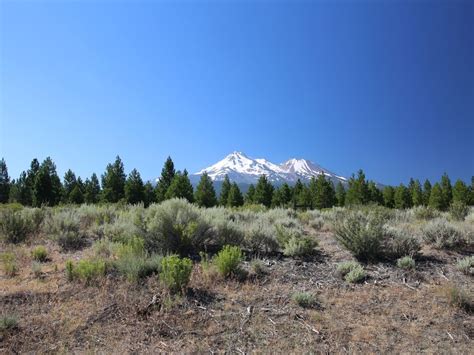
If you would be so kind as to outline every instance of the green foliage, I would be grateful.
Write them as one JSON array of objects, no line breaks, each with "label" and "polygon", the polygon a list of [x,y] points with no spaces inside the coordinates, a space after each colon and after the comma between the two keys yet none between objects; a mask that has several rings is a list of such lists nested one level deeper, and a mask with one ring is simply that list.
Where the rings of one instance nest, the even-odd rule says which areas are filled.
[{"label": "green foliage", "polygon": [[16,261],[16,257],[14,253],[8,252],[6,252],[1,254],[1,260],[3,265],[4,271],[7,276],[12,277],[17,273],[18,269],[18,267]]},{"label": "green foliage", "polygon": [[420,181],[419,180],[415,180],[413,185],[410,190],[412,206],[419,206],[423,205],[423,193]]},{"label": "green foliage", "polygon": [[435,183],[431,190],[429,201],[429,207],[430,207],[437,210],[443,210],[444,208],[444,201],[443,192],[439,183]]},{"label": "green foliage", "polygon": [[161,175],[158,182],[156,189],[156,202],[161,202],[165,200],[165,196],[167,191],[171,184],[176,172],[175,173],[174,163],[169,155],[162,169]]},{"label": "green foliage", "polygon": [[231,188],[231,184],[227,174],[224,179],[224,180],[222,183],[221,190],[219,198],[219,205],[223,206],[227,206],[229,199],[229,193]]},{"label": "green foliage", "polygon": [[345,205],[346,196],[346,192],[344,187],[342,183],[339,181],[336,187],[336,191],[335,192],[336,196],[337,206],[342,207]]},{"label": "green foliage", "polygon": [[103,189],[101,198],[105,202],[115,203],[119,201],[124,198],[125,192],[125,188],[126,176],[124,170],[124,166],[119,156],[117,156],[115,162],[112,164],[108,164],[105,172],[102,176],[102,185]]},{"label": "green foliage", "polygon": [[421,248],[420,244],[417,238],[413,236],[410,232],[402,228],[384,226],[384,236],[381,245],[382,252],[385,257],[392,260],[399,258],[406,255],[410,256],[414,256],[418,253]]},{"label": "green foliage", "polygon": [[164,284],[172,293],[183,292],[187,286],[189,282],[192,270],[192,261],[187,258],[180,259],[178,255],[172,255],[163,258],[161,262],[161,267],[160,278]]},{"label": "green foliage", "polygon": [[82,248],[85,244],[86,240],[85,236],[82,232],[80,226],[81,220],[80,222],[79,216],[72,211],[66,211],[53,214],[49,221],[49,227],[48,225],[49,232],[61,247],[65,250],[76,250]]},{"label": "green foliage", "polygon": [[367,273],[361,265],[358,265],[352,269],[346,274],[344,278],[346,282],[353,283],[357,283],[362,281],[367,277]]},{"label": "green foliage", "polygon": [[379,205],[383,205],[384,204],[384,200],[382,191],[376,186],[375,182],[371,181],[368,182],[369,200],[372,202]]},{"label": "green foliage", "polygon": [[470,208],[463,202],[459,200],[455,200],[451,205],[449,209],[449,213],[452,219],[458,221],[463,221],[469,213]]},{"label": "green foliage", "polygon": [[17,317],[13,316],[6,315],[1,317],[0,318],[0,331],[5,331],[9,330],[14,329],[18,326],[18,322]]},{"label": "green foliage", "polygon": [[88,260],[82,259],[75,265],[70,261],[66,261],[66,274],[69,281],[77,280],[83,282],[87,285],[89,285],[100,280],[105,274],[106,270],[106,263],[102,260]]},{"label": "green foliage", "polygon": [[292,295],[292,300],[299,306],[303,308],[312,308],[317,306],[317,300],[314,295],[311,294],[306,292],[297,292]]},{"label": "green foliage", "polygon": [[16,211],[9,209],[0,211],[0,235],[3,240],[10,243],[20,243],[24,241],[27,237],[30,232],[30,227],[28,221],[23,216],[22,211]]},{"label": "green foliage", "polygon": [[100,186],[99,181],[96,174],[94,173],[93,173],[90,180],[86,179],[85,183],[84,192],[84,201],[89,204],[93,204],[98,202],[100,197],[101,190]]},{"label": "green foliage", "polygon": [[395,189],[394,198],[394,207],[398,209],[403,209],[411,207],[411,197],[409,189],[402,184],[401,184]]},{"label": "green foliage", "polygon": [[474,256],[469,256],[459,260],[458,261],[456,265],[457,269],[467,275],[474,275]]},{"label": "green foliage", "polygon": [[254,204],[255,202],[255,186],[252,184],[251,184],[248,189],[244,199],[245,204]]},{"label": "green foliage", "polygon": [[194,193],[193,188],[188,176],[188,173],[185,169],[183,173],[179,171],[176,173],[165,195],[165,199],[178,198],[183,198],[192,203],[194,200]]},{"label": "green foliage", "polygon": [[130,173],[125,183],[124,187],[125,199],[127,203],[132,204],[136,204],[144,202],[145,198],[144,185],[139,172],[134,168]]},{"label": "green foliage", "polygon": [[468,186],[461,180],[458,179],[455,183],[452,190],[453,202],[460,202],[465,204],[468,205],[470,201],[469,190]]},{"label": "green foliage", "polygon": [[446,287],[446,295],[449,305],[454,306],[466,311],[466,312],[471,313],[474,311],[474,300],[471,294],[464,290],[454,285]]},{"label": "green foliage", "polygon": [[82,204],[84,201],[84,196],[81,188],[79,184],[77,184],[70,193],[69,198],[70,203],[77,204]]},{"label": "green foliage", "polygon": [[270,183],[265,175],[261,175],[259,179],[255,188],[255,192],[253,198],[253,202],[259,204],[261,204],[267,207],[270,207],[271,205],[273,194],[273,187],[271,183]]},{"label": "green foliage", "polygon": [[423,220],[428,220],[439,217],[440,213],[436,210],[428,206],[418,206],[412,209],[413,213],[416,219]]},{"label": "green foliage", "polygon": [[316,179],[312,177],[309,184],[309,191],[311,198],[311,206],[318,209],[329,208],[335,205],[336,199],[334,187],[331,181],[327,180],[324,174],[320,174]]},{"label": "green foliage", "polygon": [[148,181],[144,186],[144,206],[147,207],[156,202],[156,196],[154,188],[152,184]]},{"label": "green foliage", "polygon": [[452,187],[451,182],[447,174],[445,172],[441,178],[441,184],[442,196],[442,210],[447,210],[450,205],[452,201],[453,196],[452,193]]},{"label": "green foliage", "polygon": [[33,262],[32,263],[32,271],[35,278],[41,278],[43,276],[42,267],[41,263],[35,261]]},{"label": "green foliage", "polygon": [[429,180],[427,179],[426,179],[423,186],[423,190],[422,197],[424,207],[429,205],[432,187],[432,186]]},{"label": "green foliage", "polygon": [[398,259],[397,262],[397,266],[402,269],[410,270],[415,268],[415,262],[412,257],[408,256],[404,256],[404,257]]},{"label": "green foliage", "polygon": [[359,170],[356,178],[354,175],[349,179],[348,184],[348,188],[346,192],[346,205],[356,205],[365,204],[370,201],[370,196],[368,188],[368,184],[365,178],[365,173],[361,170]]},{"label": "green foliage", "polygon": [[267,272],[266,269],[266,268],[262,260],[257,258],[253,258],[250,263],[250,267],[254,275],[259,276],[263,275]]},{"label": "green foliage", "polygon": [[32,251],[32,255],[33,259],[40,262],[44,262],[47,261],[48,256],[48,252],[46,248],[43,246],[36,246]]},{"label": "green foliage", "polygon": [[314,253],[316,247],[317,247],[318,243],[315,239],[309,236],[301,236],[299,237],[293,236],[285,243],[284,247],[283,254],[287,256],[296,257],[300,257],[310,255]]},{"label": "green foliage", "polygon": [[284,208],[290,207],[290,205],[292,197],[292,193],[291,189],[287,183],[282,184],[279,188],[275,189],[273,193],[272,200],[272,207],[286,207]]},{"label": "green foliage", "polygon": [[226,245],[218,254],[214,257],[213,262],[221,275],[225,277],[228,277],[235,274],[240,266],[243,256],[241,249],[237,246]]},{"label": "green foliage", "polygon": [[433,244],[436,248],[443,249],[453,249],[458,248],[464,245],[465,240],[462,232],[454,226],[444,219],[439,218],[429,222],[422,230],[423,238],[426,243]]},{"label": "green foliage", "polygon": [[394,208],[395,206],[395,189],[391,186],[385,186],[383,190],[383,194],[384,206],[391,208]]},{"label": "green foliage", "polygon": [[71,260],[67,260],[65,266],[65,271],[68,282],[69,280],[70,282],[74,280],[74,264]]},{"label": "green foliage", "polygon": [[344,277],[352,270],[360,266],[361,265],[357,262],[353,261],[344,261],[346,262],[342,262],[337,265],[337,270],[338,274],[342,277]]},{"label": "green foliage", "polygon": [[195,195],[195,201],[199,206],[204,207],[212,207],[216,205],[217,201],[215,192],[212,181],[209,177],[205,171],[201,177],[200,181],[196,188]]},{"label": "green foliage", "polygon": [[60,203],[62,187],[60,179],[56,171],[56,167],[50,157],[47,157],[43,162],[35,176],[33,183],[33,205],[37,207],[44,205],[54,206]]},{"label": "green foliage", "polygon": [[227,206],[232,207],[239,207],[243,205],[244,201],[242,194],[237,184],[234,182],[232,184],[228,194],[228,197]]},{"label": "green foliage", "polygon": [[7,167],[7,166],[5,161],[3,157],[0,161],[0,203],[7,203],[9,200],[10,191],[11,185]]}]

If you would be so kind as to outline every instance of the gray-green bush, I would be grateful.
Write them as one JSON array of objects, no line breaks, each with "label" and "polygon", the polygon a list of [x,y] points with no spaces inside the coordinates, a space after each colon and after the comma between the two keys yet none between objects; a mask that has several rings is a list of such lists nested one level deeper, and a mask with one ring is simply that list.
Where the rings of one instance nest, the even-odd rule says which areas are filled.
[{"label": "gray-green bush", "polygon": [[444,219],[443,218],[439,218],[429,222],[422,230],[423,238],[426,243],[434,245],[436,248],[445,249],[452,249],[461,247],[465,244],[465,240],[462,231]]}]

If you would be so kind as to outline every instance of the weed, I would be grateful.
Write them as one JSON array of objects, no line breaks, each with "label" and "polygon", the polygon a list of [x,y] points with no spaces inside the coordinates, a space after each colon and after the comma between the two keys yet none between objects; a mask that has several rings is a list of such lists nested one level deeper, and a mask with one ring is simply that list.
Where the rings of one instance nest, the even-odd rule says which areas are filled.
[{"label": "weed", "polygon": [[186,258],[181,259],[178,255],[174,255],[164,257],[161,261],[161,267],[160,278],[166,287],[173,293],[183,292],[189,282],[192,270],[192,262],[190,259]]}]

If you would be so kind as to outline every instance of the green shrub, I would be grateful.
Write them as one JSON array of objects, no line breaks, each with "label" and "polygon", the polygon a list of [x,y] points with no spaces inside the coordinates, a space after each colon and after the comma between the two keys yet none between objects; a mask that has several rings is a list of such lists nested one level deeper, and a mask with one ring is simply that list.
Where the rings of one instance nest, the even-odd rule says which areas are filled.
[{"label": "green shrub", "polygon": [[71,260],[67,260],[65,265],[65,269],[66,275],[68,281],[73,281],[74,279],[74,265],[72,261]]},{"label": "green shrub", "polygon": [[445,293],[446,291],[446,296],[450,305],[460,308],[471,314],[474,310],[474,300],[472,295],[467,291],[456,286],[452,285],[447,287]]},{"label": "green shrub", "polygon": [[337,270],[338,274],[342,277],[346,276],[350,271],[360,266],[361,265],[357,262],[353,261],[344,261],[346,262],[342,262],[337,265]]},{"label": "green shrub", "polygon": [[17,266],[15,254],[10,252],[6,252],[1,255],[1,258],[4,270],[6,275],[12,277],[16,274],[18,270],[18,266]]},{"label": "green shrub", "polygon": [[178,255],[172,255],[163,258],[161,262],[161,267],[160,278],[164,284],[172,293],[183,292],[190,280],[192,269],[192,262],[189,258],[185,258],[181,259]]},{"label": "green shrub", "polygon": [[402,269],[410,270],[415,268],[415,262],[412,257],[408,256],[404,256],[406,257],[399,258],[397,261],[397,266]]},{"label": "green shrub", "polygon": [[266,272],[266,268],[262,260],[257,258],[255,258],[251,260],[250,266],[252,271],[254,275],[259,276],[264,275]]},{"label": "green shrub", "polygon": [[292,298],[295,303],[301,307],[306,308],[311,308],[317,306],[317,301],[314,295],[311,294],[306,292],[298,292],[294,294],[293,294]]},{"label": "green shrub", "polygon": [[231,246],[227,245],[214,257],[213,262],[221,275],[225,277],[229,277],[237,272],[243,259],[243,255],[240,247],[236,246]]},{"label": "green shrub", "polygon": [[48,254],[47,249],[43,246],[36,246],[32,251],[32,255],[33,259],[40,262],[44,262],[47,261]]},{"label": "green shrub", "polygon": [[48,221],[47,226],[48,231],[58,243],[63,250],[76,250],[82,248],[86,243],[86,237],[81,228],[80,219],[78,215],[74,213],[74,211],[68,210],[54,213]]},{"label": "green shrub", "polygon": [[105,275],[106,269],[106,263],[101,260],[80,260],[75,266],[70,260],[66,264],[66,275],[69,280],[78,280],[84,282],[87,286],[94,282],[96,282]]},{"label": "green shrub", "polygon": [[337,241],[354,255],[358,260],[365,261],[371,261],[379,259],[382,255],[381,244],[384,234],[383,227],[384,223],[382,218],[376,214],[371,213],[367,214],[357,211],[353,211],[340,221],[335,223],[335,236]]},{"label": "green shrub", "polygon": [[429,244],[433,244],[436,248],[443,249],[452,249],[460,247],[465,243],[464,237],[462,232],[444,219],[440,218],[432,221],[427,224],[422,230],[423,238],[425,242]]},{"label": "green shrub", "polygon": [[458,261],[456,265],[457,269],[467,275],[474,275],[474,256],[469,256],[459,260]]},{"label": "green shrub", "polygon": [[292,236],[286,243],[284,247],[283,253],[284,255],[293,257],[304,256],[310,255],[314,253],[314,250],[319,243],[313,238],[309,236],[302,236],[298,237]]},{"label": "green shrub", "polygon": [[364,269],[361,265],[359,265],[349,271],[345,276],[345,281],[352,283],[357,283],[363,280],[367,277],[367,275]]},{"label": "green shrub", "polygon": [[42,267],[41,263],[37,262],[33,262],[32,265],[32,269],[33,275],[37,278],[41,278],[43,276]]},{"label": "green shrub", "polygon": [[412,212],[415,218],[419,220],[430,220],[436,218],[440,216],[440,212],[430,207],[426,206],[417,206],[412,209]]},{"label": "green shrub", "polygon": [[28,222],[23,216],[21,211],[16,212],[8,209],[9,210],[2,210],[0,216],[0,232],[1,238],[7,242],[16,244],[23,242],[27,237],[30,231]]},{"label": "green shrub", "polygon": [[394,227],[384,226],[384,236],[382,242],[382,252],[386,258],[393,260],[400,258],[407,255],[412,257],[416,255],[421,248],[419,241],[416,237],[412,236],[410,232],[404,229]]},{"label": "green shrub", "polygon": [[5,315],[5,316],[0,317],[0,330],[3,331],[4,331],[16,328],[18,325],[18,321],[16,317],[14,316]]},{"label": "green shrub", "polygon": [[452,219],[458,221],[464,221],[464,220],[469,213],[470,209],[466,204],[460,201],[455,201],[450,205],[449,212],[449,213]]},{"label": "green shrub", "polygon": [[135,256],[130,254],[129,255],[125,255],[115,261],[113,265],[118,272],[126,277],[128,281],[133,282],[137,282],[142,279],[151,275],[156,274],[160,272],[161,267],[162,255],[154,254],[150,256],[142,255]]}]

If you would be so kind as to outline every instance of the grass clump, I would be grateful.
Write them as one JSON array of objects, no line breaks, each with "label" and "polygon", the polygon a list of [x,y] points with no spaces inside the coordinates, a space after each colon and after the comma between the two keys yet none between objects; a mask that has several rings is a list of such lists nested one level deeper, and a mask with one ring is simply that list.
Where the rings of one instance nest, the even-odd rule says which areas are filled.
[{"label": "grass clump", "polygon": [[465,290],[453,285],[446,287],[445,292],[446,296],[450,305],[457,307],[464,310],[469,313],[472,313],[474,310],[474,300],[472,296]]},{"label": "grass clump", "polygon": [[47,249],[43,246],[36,246],[32,251],[32,256],[34,260],[39,262],[43,262],[47,261],[48,254]]},{"label": "grass clump", "polygon": [[283,254],[287,256],[296,257],[300,257],[309,255],[313,254],[316,247],[317,247],[318,243],[315,239],[308,236],[303,236],[297,237],[293,236],[286,242],[283,250]]},{"label": "grass clump", "polygon": [[233,246],[227,245],[214,257],[213,262],[221,275],[225,277],[228,277],[232,275],[236,275],[239,269],[241,263],[243,259],[243,255],[241,249],[237,246]]},{"label": "grass clump", "polygon": [[28,222],[23,216],[21,211],[16,211],[8,209],[1,212],[0,219],[0,235],[2,239],[9,243],[17,244],[23,242],[27,237],[30,231]]},{"label": "grass clump", "polygon": [[409,270],[415,269],[416,264],[413,258],[409,256],[405,256],[403,257],[398,259],[397,262],[397,266],[402,269]]},{"label": "grass clump", "polygon": [[18,271],[18,266],[17,266],[15,254],[10,252],[6,252],[2,254],[1,258],[5,274],[10,277],[11,277],[15,276]]},{"label": "grass clump", "polygon": [[17,317],[13,316],[5,315],[1,317],[0,318],[0,330],[2,331],[6,331],[11,329],[15,329],[18,325],[18,322]]},{"label": "grass clump", "polygon": [[312,308],[316,306],[317,304],[317,300],[313,294],[305,292],[297,292],[292,295],[292,300],[298,305],[303,308]]},{"label": "grass clump", "polygon": [[66,275],[69,281],[77,280],[83,282],[87,285],[89,285],[99,280],[105,275],[106,269],[106,265],[105,261],[101,260],[80,260],[76,265],[71,261],[66,261]]},{"label": "grass clump", "polygon": [[257,276],[261,276],[265,274],[267,272],[266,269],[266,268],[262,260],[257,258],[251,259],[250,266],[253,274]]},{"label": "grass clump", "polygon": [[35,278],[42,278],[43,276],[42,267],[41,263],[37,262],[33,262],[32,265],[32,271]]},{"label": "grass clump", "polygon": [[367,275],[364,269],[358,262],[352,261],[346,261],[338,264],[337,269],[338,274],[343,277],[345,281],[352,283],[356,283],[361,281],[366,278]]},{"label": "grass clump", "polygon": [[160,278],[169,291],[173,293],[183,292],[189,283],[192,270],[192,261],[188,258],[181,258],[176,255],[165,256],[161,261],[161,267]]},{"label": "grass clump", "polygon": [[443,218],[439,218],[428,223],[422,230],[423,238],[426,243],[434,245],[437,249],[453,249],[461,247],[464,243],[464,237],[462,231],[461,231]]},{"label": "grass clump", "polygon": [[459,260],[458,261],[456,265],[456,268],[462,272],[467,275],[474,275],[474,256],[469,256]]}]

